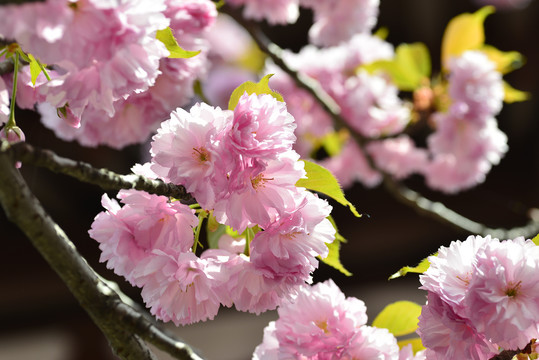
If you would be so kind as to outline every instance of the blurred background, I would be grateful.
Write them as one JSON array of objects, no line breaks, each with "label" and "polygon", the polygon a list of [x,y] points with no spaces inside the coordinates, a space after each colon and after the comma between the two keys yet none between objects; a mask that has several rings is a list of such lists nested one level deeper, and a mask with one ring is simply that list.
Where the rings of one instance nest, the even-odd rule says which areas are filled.
[{"label": "blurred background", "polygon": [[[516,50],[526,55],[527,65],[504,78],[514,87],[532,93],[531,101],[505,105],[498,118],[500,128],[509,137],[509,151],[502,160],[489,174],[485,183],[473,189],[449,196],[428,190],[420,177],[407,180],[406,184],[468,217],[492,227],[515,227],[527,222],[529,209],[539,207],[539,64],[539,50],[536,44],[539,33],[539,1],[535,0],[524,10],[498,11],[486,19],[486,43],[505,51]],[[382,188],[367,189],[358,184],[347,191],[348,198],[364,216],[358,220],[344,207],[334,203],[334,217],[343,236],[349,240],[341,249],[342,264],[355,275],[347,277],[323,264],[314,274],[315,283],[331,277],[348,296],[355,296],[366,302],[370,321],[387,304],[402,299],[424,303],[425,294],[418,289],[418,276],[412,275],[388,282],[387,278],[404,265],[413,265],[442,246],[471,235],[417,214],[412,208],[400,204]],[[0,360],[77,360],[114,359],[106,340],[64,285],[19,230],[7,221],[4,213],[0,211],[1,240],[5,243],[0,269]],[[139,291],[117,277],[98,261],[100,253],[96,242],[88,237],[87,232],[96,214],[101,211],[100,200],[103,190],[39,168],[24,165],[21,171],[34,192],[54,219],[65,231],[91,265],[103,276],[117,282],[127,294],[140,301]],[[382,0],[377,28],[383,26],[389,29],[388,41],[396,46],[403,42],[424,42],[431,52],[434,72],[440,69],[440,43],[444,29],[449,20],[460,13],[477,11],[478,6],[470,0]],[[255,347],[262,341],[263,328],[277,316],[274,311],[258,316],[222,308],[216,320],[170,330],[200,350],[206,359],[249,359]],[[59,140],[39,123],[37,114],[29,111],[19,111],[17,117],[29,143],[38,147],[51,149],[60,155],[83,161],[121,173],[128,173],[131,166],[140,160],[145,146],[131,146],[121,151],[102,147],[92,149]],[[312,14],[303,10],[299,23],[289,26],[265,27],[267,34],[280,46],[297,51],[306,43]]]}]

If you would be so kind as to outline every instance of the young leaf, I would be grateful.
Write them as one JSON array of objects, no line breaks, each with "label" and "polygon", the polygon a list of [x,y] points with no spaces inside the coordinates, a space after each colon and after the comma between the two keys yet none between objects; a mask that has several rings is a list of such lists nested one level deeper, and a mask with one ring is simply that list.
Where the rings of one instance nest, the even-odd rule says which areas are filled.
[{"label": "young leaf", "polygon": [[528,100],[530,98],[531,94],[528,92],[521,91],[514,88],[504,81],[503,84],[505,96],[504,97],[504,102],[509,103],[519,102]]},{"label": "young leaf", "polygon": [[208,218],[207,225],[207,234],[208,244],[209,248],[215,249],[218,248],[218,242],[222,235],[226,233],[227,226],[218,223],[215,217],[211,213]]},{"label": "young leaf", "polygon": [[253,94],[261,95],[262,94],[268,94],[272,96],[279,101],[284,102],[282,96],[278,93],[272,90],[269,86],[269,80],[274,74],[268,74],[261,79],[258,83],[256,83],[249,81],[245,82],[236,88],[232,93],[229,102],[228,110],[234,110],[238,103],[241,96],[243,96],[245,92],[250,95]]},{"label": "young leaf", "polygon": [[496,70],[503,74],[508,73],[521,67],[525,64],[525,59],[522,54],[516,51],[504,52],[492,46],[488,45],[484,45],[480,50],[493,62],[496,64]]},{"label": "young leaf", "polygon": [[351,212],[357,217],[361,217],[354,206],[346,199],[338,181],[330,171],[319,165],[305,160],[303,160],[305,164],[305,170],[307,173],[307,179],[300,179],[295,186],[302,187],[322,193],[332,198],[341,204],[349,207]]},{"label": "young leaf", "polygon": [[398,341],[398,345],[401,349],[409,344],[413,345],[412,346],[412,349],[414,354],[420,351],[425,349],[424,345],[422,343],[420,338],[419,337],[415,337],[415,338],[406,339],[404,340]]},{"label": "young leaf", "polygon": [[158,30],[156,34],[156,38],[164,44],[170,53],[169,58],[190,58],[198,55],[201,51],[187,51],[180,47],[175,38],[170,27],[160,30]]},{"label": "young leaf", "polygon": [[335,238],[337,240],[342,243],[347,243],[348,241],[340,234],[337,226],[332,216],[330,214],[327,218],[331,223],[336,231]]},{"label": "young leaf", "polygon": [[495,12],[494,6],[487,6],[480,9],[476,12],[472,14],[466,13],[456,16],[449,22],[442,39],[442,65],[447,68],[449,59],[454,56],[458,56],[465,51],[477,49],[483,45],[485,40],[484,29],[483,25],[487,16]]},{"label": "young leaf", "polygon": [[322,262],[334,268],[342,273],[347,276],[352,276],[352,273],[345,269],[340,260],[339,254],[341,239],[337,238],[331,243],[327,245],[329,252],[327,257],[323,259],[320,259]]},{"label": "young leaf", "polygon": [[31,77],[31,81],[33,86],[35,86],[37,79],[37,78],[42,71],[42,68],[32,54],[28,54],[29,62]]},{"label": "young leaf", "polygon": [[411,44],[402,44],[397,47],[394,59],[390,60],[381,60],[360,67],[360,69],[364,69],[371,73],[378,71],[382,71],[387,73],[398,88],[404,91],[412,91],[421,86],[424,80],[429,78],[431,73],[431,64],[429,52],[425,45],[421,43],[415,43]]},{"label": "young leaf", "polygon": [[415,303],[408,301],[398,301],[388,305],[380,312],[374,320],[372,326],[388,329],[394,336],[403,336],[414,332],[417,328],[418,318],[421,313],[421,306]]},{"label": "young leaf", "polygon": [[532,240],[534,243],[534,244],[539,245],[539,234],[535,236]]},{"label": "young leaf", "polygon": [[[423,259],[417,266],[413,267],[407,266],[403,267],[397,272],[390,276],[388,280],[391,280],[396,278],[405,276],[409,272],[422,274],[423,273],[428,270],[429,266],[430,268],[430,263],[427,256],[427,258]],[[437,253],[433,255],[433,256],[437,256]]]}]

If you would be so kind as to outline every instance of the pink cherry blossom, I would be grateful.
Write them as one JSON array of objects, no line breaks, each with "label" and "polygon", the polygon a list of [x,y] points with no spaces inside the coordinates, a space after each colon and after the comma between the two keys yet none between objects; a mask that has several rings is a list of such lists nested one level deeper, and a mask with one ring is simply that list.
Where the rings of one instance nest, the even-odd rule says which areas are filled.
[{"label": "pink cherry blossom", "polygon": [[355,181],[359,181],[369,187],[373,187],[379,184],[382,179],[382,175],[377,171],[371,168],[363,152],[354,140],[349,140],[342,149],[340,154],[329,158],[321,162],[321,164],[333,173],[343,187],[350,187]]},{"label": "pink cherry blossom", "polygon": [[426,360],[426,350],[421,350],[414,354],[413,351],[412,346],[413,345],[409,344],[401,348],[399,355],[399,360]]},{"label": "pink cherry blossom", "polygon": [[501,73],[496,71],[495,64],[488,59],[486,55],[478,51],[467,51],[458,57],[450,59],[449,64],[450,75],[449,78],[449,87],[448,91],[452,101],[452,112],[466,118],[470,121],[475,123],[482,124],[490,117],[498,114],[502,107],[504,96],[504,92]]},{"label": "pink cherry blossom", "polygon": [[240,161],[230,172],[230,178],[228,184],[228,195],[217,201],[214,207],[214,214],[219,222],[231,226],[241,234],[247,227],[256,225],[265,228],[279,216],[283,216],[293,210],[296,205],[295,199],[300,194],[295,185],[297,181],[305,175],[304,163],[299,161],[299,155],[292,150],[280,154],[275,160],[269,160],[266,164],[250,161]]},{"label": "pink cherry blossom", "polygon": [[379,0],[300,0],[301,6],[311,7],[314,12],[314,23],[309,32],[310,39],[313,44],[325,46],[332,46],[348,40],[354,35],[358,33],[369,33],[376,23],[378,14]]},{"label": "pink cherry blossom", "polygon": [[422,173],[428,162],[428,154],[426,150],[417,148],[412,139],[405,135],[401,135],[396,138],[370,142],[367,147],[367,150],[373,159],[378,169],[382,170],[394,176],[398,179],[403,179],[413,173]]},{"label": "pink cherry blossom", "polygon": [[299,15],[299,9],[298,0],[229,0],[228,3],[237,6],[244,5],[243,15],[247,18],[258,20],[267,20],[269,24],[273,25],[278,24],[294,23],[297,19]]},{"label": "pink cherry blossom", "polygon": [[276,74],[270,80],[271,88],[280,93],[286,101],[286,105],[289,112],[294,118],[296,125],[295,134],[297,138],[293,148],[304,158],[309,158],[313,147],[313,139],[318,139],[333,131],[333,125],[332,120],[327,113],[321,106],[306,90],[297,87],[289,76],[273,65],[268,65],[266,73],[272,73]]},{"label": "pink cherry blossom", "polygon": [[[0,139],[8,141],[10,143],[24,142],[26,140],[25,135],[21,129],[17,126],[12,127],[8,128],[5,127],[0,130]],[[19,167],[21,166],[16,166]]]},{"label": "pink cherry blossom", "polygon": [[273,310],[284,301],[291,298],[298,292],[300,285],[288,283],[285,279],[272,279],[265,276],[252,264],[246,256],[242,255],[234,257],[227,265],[227,270],[230,276],[226,286],[227,292],[238,311],[247,311],[252,313],[259,314],[268,310]]},{"label": "pink cherry blossom", "polygon": [[471,321],[479,331],[505,349],[523,349],[531,340],[539,337],[538,325],[539,321],[539,282],[537,278],[539,263],[539,248],[530,241],[526,242],[521,238],[499,242],[490,242],[478,253],[472,277],[464,300],[468,309],[468,315]]},{"label": "pink cherry blossom", "polygon": [[443,246],[438,249],[438,256],[429,256],[430,267],[424,274],[420,275],[420,279],[422,286],[419,288],[435,293],[445,302],[450,305],[455,312],[461,316],[466,316],[466,306],[462,303],[468,289],[472,277],[473,269],[476,258],[478,252],[491,242],[500,241],[497,239],[492,239],[490,235],[484,238],[480,236],[470,236],[464,241],[457,240],[452,242],[448,247]]},{"label": "pink cherry blossom", "polygon": [[301,284],[305,282],[311,282],[310,274],[318,267],[318,261],[316,257],[325,258],[328,253],[327,243],[331,243],[335,237],[335,230],[332,224],[326,218],[331,211],[331,207],[323,200],[305,190],[305,197],[296,211],[289,216],[269,225],[265,230],[257,233],[251,244],[251,263],[266,276],[274,279],[287,278],[289,283]]},{"label": "pink cherry blossom", "polygon": [[197,35],[205,31],[213,25],[217,17],[216,4],[209,0],[166,0],[166,9],[163,14],[170,19],[170,27],[174,31],[176,36],[183,32]]},{"label": "pink cherry blossom", "polygon": [[219,164],[222,152],[219,148],[219,143],[225,128],[231,120],[233,115],[231,111],[214,108],[202,103],[193,106],[189,112],[182,109],[178,109],[172,113],[170,119],[162,123],[161,127],[153,138],[151,153],[152,157],[152,170],[165,180],[184,185],[188,192],[192,193],[203,207],[208,209],[212,208],[218,194],[225,190],[218,187],[218,183],[227,178],[224,170],[219,172],[219,167],[227,164]]},{"label": "pink cherry blossom", "polygon": [[2,78],[0,76],[0,125],[2,125],[8,122],[9,117],[10,113],[10,99],[8,90],[6,84]]},{"label": "pink cherry blossom", "polygon": [[439,296],[434,293],[429,291],[427,304],[423,306],[419,321],[417,333],[420,335],[423,345],[427,348],[425,358],[435,360],[460,359],[481,360],[488,359],[497,354],[498,346],[487,339],[483,334],[479,333],[468,319],[461,317],[454,312],[449,304],[445,303]]},{"label": "pink cherry blossom", "polygon": [[345,82],[344,86],[346,94],[343,98],[337,98],[338,103],[342,106],[343,115],[351,126],[362,134],[369,137],[378,137],[384,135],[391,135],[402,131],[410,120],[410,108],[403,103],[398,96],[398,88],[383,76],[375,75],[371,75],[364,71],[360,71],[357,76],[351,77]]},{"label": "pink cherry blossom", "polygon": [[142,287],[142,297],[147,306],[150,307],[150,312],[158,318],[166,322],[171,321],[176,325],[184,325],[215,318],[220,306],[219,296],[215,293],[214,288],[227,281],[226,274],[221,272],[221,263],[212,259],[202,259],[190,252],[184,252],[175,256],[159,250],[154,250],[151,254],[137,263],[133,273],[136,285]]},{"label": "pink cherry blossom", "polygon": [[276,322],[274,334],[279,343],[279,358],[301,358],[336,359],[340,358],[344,350],[357,332],[367,322],[366,307],[362,301],[351,297],[347,298],[331,280],[309,287],[303,287],[298,295],[292,302],[283,304],[278,308],[279,318]]},{"label": "pink cherry blossom", "polygon": [[128,281],[133,282],[132,272],[139,262],[148,257],[155,248],[174,255],[188,251],[193,244],[193,228],[198,224],[198,220],[193,210],[179,202],[169,202],[167,197],[152,195],[141,191],[129,190],[121,190],[117,196],[125,206],[121,207],[115,200],[110,200],[105,193],[102,198],[102,205],[107,210],[97,215],[89,232],[90,236],[100,243],[101,254],[100,261],[107,262],[107,267],[114,270],[116,274],[126,277]]},{"label": "pink cherry blossom", "polygon": [[386,329],[379,328],[368,326],[361,326],[351,339],[341,358],[344,360],[365,359],[388,360],[395,360],[399,359],[399,347],[396,338]]},{"label": "pink cherry blossom", "polygon": [[450,113],[437,113],[432,117],[437,127],[435,132],[427,138],[429,149],[433,155],[431,163],[427,167],[424,173],[429,187],[451,193],[468,188],[484,181],[493,164],[497,164],[508,149],[506,135],[500,131],[494,118],[489,118],[482,124],[474,123]]},{"label": "pink cherry blossom", "polygon": [[245,93],[240,98],[237,105],[234,110],[234,115],[231,127],[228,133],[229,143],[235,151],[245,157],[256,158],[264,160],[275,159],[279,154],[291,149],[296,139],[294,132],[295,127],[294,118],[287,112],[286,103],[276,100],[273,96],[266,94],[261,95],[253,94],[249,95]]}]

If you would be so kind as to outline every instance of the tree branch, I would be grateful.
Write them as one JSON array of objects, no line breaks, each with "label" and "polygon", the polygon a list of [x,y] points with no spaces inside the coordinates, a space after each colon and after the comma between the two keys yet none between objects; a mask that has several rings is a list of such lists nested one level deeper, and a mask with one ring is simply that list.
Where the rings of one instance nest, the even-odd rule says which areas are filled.
[{"label": "tree branch", "polygon": [[[420,194],[394,181],[389,175],[378,169],[372,158],[367,152],[363,151],[371,167],[383,174],[385,187],[396,199],[413,208],[418,212],[461,230],[484,236],[489,235],[503,239],[510,239],[520,236],[531,237],[539,233],[539,221],[530,221],[527,225],[511,229],[491,228],[467,218],[448,208],[441,203],[431,201]],[[321,87],[317,81],[289,67],[284,60],[282,55],[284,51],[277,45],[271,42],[261,30],[257,23],[244,19],[237,9],[233,9],[229,6],[224,6],[219,10],[227,14],[245,28],[262,51],[266,53],[278,67],[290,76],[298,87],[308,91],[331,117],[337,130],[343,128],[347,130],[362,149],[370,140],[353,130],[340,114],[340,108],[335,102]]]},{"label": "tree branch", "polygon": [[122,301],[117,293],[102,280],[81,256],[61,228],[52,220],[32,193],[14,165],[15,160],[9,152],[0,151],[0,201],[8,218],[22,230],[50,265],[59,275],[82,306],[105,335],[114,351],[120,358],[128,360],[157,360],[143,341],[144,339],[181,360],[202,360],[188,345],[169,337],[144,316]]},{"label": "tree branch", "polygon": [[523,236],[527,238],[533,237],[539,233],[539,222],[533,220],[524,226],[509,229],[488,227],[483,224],[473,221],[446,207],[443,203],[433,201],[426,198],[420,194],[394,181],[387,176],[384,178],[384,184],[387,190],[398,200],[405,204],[413,207],[418,212],[427,216],[454,227],[460,230],[464,230],[470,233],[484,236],[489,235],[496,238],[503,239],[513,239],[519,236]]},{"label": "tree branch", "polygon": [[138,190],[142,190],[152,194],[168,196],[187,202],[194,201],[193,197],[187,192],[184,187],[158,180],[149,179],[145,177],[136,175],[120,175],[106,169],[98,169],[85,162],[72,160],[58,156],[53,151],[39,149],[32,146],[25,142],[20,142],[15,144],[2,143],[0,149],[0,153],[4,153],[21,162],[47,168],[55,173],[59,173],[73,177],[83,182],[97,185],[106,190],[134,189]]}]

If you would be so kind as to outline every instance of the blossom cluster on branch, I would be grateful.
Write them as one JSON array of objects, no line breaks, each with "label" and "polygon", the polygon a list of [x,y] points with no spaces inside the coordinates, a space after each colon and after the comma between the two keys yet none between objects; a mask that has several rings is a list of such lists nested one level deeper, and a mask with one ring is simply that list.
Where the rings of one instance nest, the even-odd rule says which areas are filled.
[{"label": "blossom cluster on branch", "polygon": [[[191,207],[165,197],[132,190],[119,191],[118,197],[124,206],[104,195],[102,202],[107,211],[99,214],[92,225],[90,236],[99,242],[102,251],[101,261],[107,261],[107,266],[136,286],[141,287],[143,299],[157,318],[181,325],[214,318],[221,304],[230,307],[233,303],[238,310],[259,313],[276,307],[285,299],[294,295],[302,284],[311,281],[311,273],[318,265],[317,257],[325,258],[328,254],[327,244],[335,240],[335,229],[327,218],[332,210],[330,204],[295,184],[306,174],[298,155],[293,149],[295,124],[284,103],[267,94],[245,94],[240,97],[234,110],[223,110],[203,103],[194,105],[189,112],[177,108],[153,138],[150,163],[134,167],[134,171],[151,178],[157,178],[183,186],[197,198],[198,205]],[[214,233],[213,240],[203,245],[199,236],[202,221],[208,217],[208,237]]]},{"label": "blossom cluster on branch", "polygon": [[[422,288],[428,291],[428,301],[420,313],[417,346],[400,346],[391,326],[378,318],[368,327],[364,302],[346,297],[331,280],[312,286],[312,273],[321,260],[350,276],[338,260],[339,244],[344,241],[330,215],[332,206],[310,190],[327,195],[359,215],[340,190],[358,181],[371,188],[392,177],[398,181],[419,173],[431,188],[452,194],[479,184],[508,151],[507,138],[495,121],[505,102],[524,101],[528,95],[506,85],[501,76],[524,63],[518,52],[504,52],[485,44],[483,22],[494,9],[490,6],[451,19],[442,40],[440,69],[433,72],[428,49],[421,43],[390,45],[382,28],[375,32],[380,0],[228,0],[223,9],[239,19],[244,28],[218,13],[217,3],[209,0],[49,0],[37,3],[0,7],[1,62],[13,64],[13,72],[0,76],[0,137],[3,149],[26,138],[15,120],[15,107],[39,110],[43,124],[64,140],[75,140],[86,146],[106,145],[119,149],[152,138],[149,161],[131,168],[138,177],[169,183],[188,193],[183,199],[148,193],[122,184],[115,200],[104,194],[101,201],[105,210],[97,215],[88,232],[102,250],[100,261],[141,291],[142,299],[158,319],[183,325],[214,318],[221,305],[258,314],[277,307],[280,318],[266,327],[263,343],[255,350],[254,359],[357,359],[362,358],[408,360],[435,359],[488,359],[505,352],[536,355],[535,341],[539,335],[539,292],[534,274],[539,266],[539,253],[534,242],[520,238],[502,241],[478,236],[440,248],[439,255],[430,257],[430,268],[421,276]],[[271,44],[263,44],[247,19],[266,20],[270,25],[296,22],[302,6],[313,12],[313,24],[309,31],[310,43],[297,53],[272,51]],[[255,41],[274,57],[267,60]],[[201,101],[184,110],[196,95]],[[225,39],[234,38],[238,43],[231,47]],[[315,92],[309,80],[321,89]]]}]

